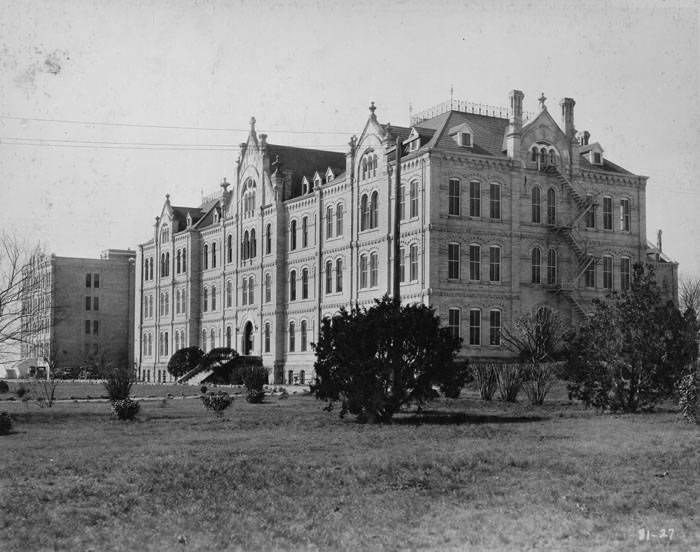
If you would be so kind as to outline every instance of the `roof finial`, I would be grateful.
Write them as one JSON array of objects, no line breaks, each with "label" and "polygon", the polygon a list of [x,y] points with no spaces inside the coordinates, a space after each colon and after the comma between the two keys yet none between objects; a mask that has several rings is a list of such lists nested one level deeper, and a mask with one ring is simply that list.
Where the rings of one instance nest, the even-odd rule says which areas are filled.
[{"label": "roof finial", "polygon": [[231,184],[227,182],[226,177],[224,177],[222,183],[220,184],[221,188],[223,188],[224,191],[227,191],[227,187]]},{"label": "roof finial", "polygon": [[540,108],[541,110],[545,110],[547,109],[545,104],[546,98],[543,92],[542,92],[540,98],[539,96],[538,100],[540,104]]},{"label": "roof finial", "polygon": [[369,109],[371,113],[371,116],[374,117],[376,108],[375,103],[374,101],[371,101]]},{"label": "roof finial", "polygon": [[251,133],[253,133],[255,132],[255,128],[256,120],[254,116],[252,116],[250,120]]},{"label": "roof finial", "polygon": [[170,194],[168,193],[166,193],[166,202],[169,202],[170,198]]}]

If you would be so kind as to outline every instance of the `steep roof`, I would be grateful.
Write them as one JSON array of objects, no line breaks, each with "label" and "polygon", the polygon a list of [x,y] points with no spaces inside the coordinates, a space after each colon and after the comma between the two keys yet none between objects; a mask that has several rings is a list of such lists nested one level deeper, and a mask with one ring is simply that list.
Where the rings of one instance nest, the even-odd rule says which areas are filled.
[{"label": "steep roof", "polygon": [[441,149],[463,151],[462,147],[458,145],[448,133],[449,129],[458,125],[465,123],[470,126],[474,134],[472,138],[473,146],[470,151],[474,153],[501,157],[505,155],[503,149],[503,141],[508,125],[508,119],[457,111],[448,111],[435,117],[420,122],[420,127],[426,131],[432,129],[436,131],[432,137],[429,146]]},{"label": "steep roof", "polygon": [[199,207],[171,206],[173,213],[173,220],[177,222],[177,227],[173,232],[178,232],[186,228],[186,221],[187,213],[189,212],[192,219],[192,223],[195,224],[204,214]]},{"label": "steep roof", "polygon": [[629,171],[618,165],[610,161],[606,158],[603,158],[603,166],[593,164],[589,162],[587,158],[581,153],[580,160],[580,167],[584,169],[591,170],[597,170],[616,173],[629,175],[634,174]]},{"label": "steep roof", "polygon": [[310,179],[316,171],[324,175],[329,166],[336,174],[342,172],[345,168],[345,154],[341,152],[336,152],[287,146],[268,144],[267,148],[273,165],[272,171],[278,167],[283,172],[290,171],[292,179],[292,196],[298,195],[301,190],[301,181],[305,175]]}]

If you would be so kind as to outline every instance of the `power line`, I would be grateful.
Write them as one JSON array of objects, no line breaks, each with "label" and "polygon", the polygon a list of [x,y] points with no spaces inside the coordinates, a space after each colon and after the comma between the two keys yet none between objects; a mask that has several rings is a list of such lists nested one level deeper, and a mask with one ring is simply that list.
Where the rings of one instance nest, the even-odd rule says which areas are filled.
[{"label": "power line", "polygon": [[[74,124],[88,126],[105,126],[120,127],[143,128],[208,131],[235,132],[249,132],[249,128],[201,127],[177,125],[164,125],[141,123],[108,122],[104,121],[86,121],[66,119],[58,119],[31,117],[26,117],[0,114],[0,119],[56,123],[65,124]],[[342,130],[336,131],[316,131],[302,130],[280,129],[270,129],[266,132],[273,132],[289,134],[323,134],[327,135],[350,134],[358,132]]]}]

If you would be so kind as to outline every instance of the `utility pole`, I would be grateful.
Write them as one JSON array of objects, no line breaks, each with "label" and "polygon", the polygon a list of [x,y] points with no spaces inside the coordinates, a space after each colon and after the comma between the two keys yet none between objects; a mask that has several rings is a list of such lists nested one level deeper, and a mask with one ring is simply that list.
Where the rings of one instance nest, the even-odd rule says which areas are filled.
[{"label": "utility pole", "polygon": [[393,232],[394,239],[393,244],[393,292],[392,294],[394,301],[400,303],[400,197],[401,175],[401,151],[402,145],[401,138],[397,136],[396,141],[396,158],[395,177],[394,192],[395,202],[394,209]]}]

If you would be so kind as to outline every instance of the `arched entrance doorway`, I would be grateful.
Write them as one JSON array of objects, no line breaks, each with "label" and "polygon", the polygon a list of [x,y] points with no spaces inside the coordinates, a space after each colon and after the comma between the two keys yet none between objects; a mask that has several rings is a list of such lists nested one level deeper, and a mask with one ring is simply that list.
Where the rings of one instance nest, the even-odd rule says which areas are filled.
[{"label": "arched entrance doorway", "polygon": [[246,356],[251,354],[253,349],[253,326],[252,322],[248,321],[244,327],[243,339],[242,350],[242,355]]}]

